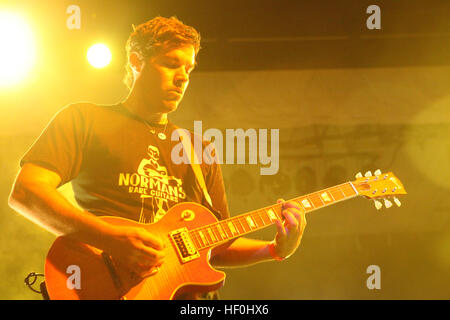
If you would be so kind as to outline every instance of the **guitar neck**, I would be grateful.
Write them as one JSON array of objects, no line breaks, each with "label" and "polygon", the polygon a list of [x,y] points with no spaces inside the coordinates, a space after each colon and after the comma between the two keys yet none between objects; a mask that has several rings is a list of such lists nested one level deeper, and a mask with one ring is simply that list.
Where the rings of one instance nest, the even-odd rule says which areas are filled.
[{"label": "guitar neck", "polygon": [[[190,236],[198,250],[209,248],[218,245],[227,241],[264,228],[269,226],[282,219],[282,204],[280,203],[223,220],[198,228],[189,231]],[[342,184],[289,200],[297,203],[306,213],[358,196],[358,192],[350,181]]]}]

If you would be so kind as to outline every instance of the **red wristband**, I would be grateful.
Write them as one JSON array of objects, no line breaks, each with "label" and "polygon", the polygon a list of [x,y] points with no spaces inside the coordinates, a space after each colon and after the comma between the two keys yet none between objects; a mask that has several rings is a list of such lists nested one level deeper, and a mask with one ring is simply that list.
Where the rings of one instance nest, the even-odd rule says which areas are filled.
[{"label": "red wristband", "polygon": [[272,242],[271,242],[268,247],[270,254],[272,257],[274,259],[278,261],[282,261],[286,259],[287,258],[280,257],[276,252],[275,248],[275,244]]}]

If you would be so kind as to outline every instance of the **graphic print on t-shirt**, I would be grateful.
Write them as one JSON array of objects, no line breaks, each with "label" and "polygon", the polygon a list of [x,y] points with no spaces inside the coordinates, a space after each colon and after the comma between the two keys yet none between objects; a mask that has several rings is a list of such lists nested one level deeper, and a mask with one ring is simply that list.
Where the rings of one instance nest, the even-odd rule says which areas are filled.
[{"label": "graphic print on t-shirt", "polygon": [[[139,194],[141,199],[141,212],[139,222],[145,223],[152,222],[156,222],[161,219],[170,207],[168,201],[177,202],[181,199],[185,199],[186,195],[182,187],[182,180],[173,176],[169,176],[166,167],[158,164],[160,153],[157,147],[150,145],[147,151],[148,157],[141,160],[137,172],[132,174],[128,173],[120,173],[119,180],[119,186],[127,186],[129,193]],[[151,201],[152,213],[145,209],[145,203]]]}]

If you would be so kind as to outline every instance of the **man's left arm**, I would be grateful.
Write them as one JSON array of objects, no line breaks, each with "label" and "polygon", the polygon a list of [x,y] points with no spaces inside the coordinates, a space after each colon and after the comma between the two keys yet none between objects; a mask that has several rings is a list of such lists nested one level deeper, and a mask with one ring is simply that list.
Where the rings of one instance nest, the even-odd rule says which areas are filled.
[{"label": "man's left arm", "polygon": [[[283,221],[276,221],[277,233],[273,241],[265,241],[241,237],[228,242],[212,249],[210,262],[217,267],[236,267],[250,265],[266,261],[270,261],[276,259],[281,260],[293,254],[300,244],[303,233],[306,226],[305,211],[294,202],[285,202],[282,209]],[[221,213],[221,219],[226,219],[230,217],[224,184],[221,167],[217,158],[215,158],[208,170],[206,177],[207,188],[212,200],[214,208]],[[214,147],[211,153],[212,157],[217,157]],[[284,202],[283,199],[277,202]]]}]

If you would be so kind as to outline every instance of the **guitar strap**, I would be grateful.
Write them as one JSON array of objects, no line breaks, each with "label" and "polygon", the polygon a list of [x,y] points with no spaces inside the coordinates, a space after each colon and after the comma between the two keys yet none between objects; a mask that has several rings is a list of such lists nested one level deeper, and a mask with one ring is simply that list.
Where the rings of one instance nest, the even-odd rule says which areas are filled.
[{"label": "guitar strap", "polygon": [[[188,131],[183,129],[177,129],[179,137],[183,145],[186,154],[190,154],[190,162],[191,166],[205,198],[212,209],[212,201],[208,192],[200,165],[196,154],[195,149],[190,138]],[[187,140],[191,141],[190,144]]]}]

